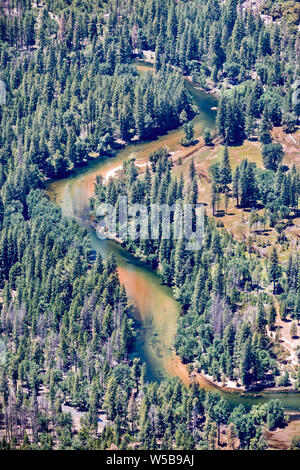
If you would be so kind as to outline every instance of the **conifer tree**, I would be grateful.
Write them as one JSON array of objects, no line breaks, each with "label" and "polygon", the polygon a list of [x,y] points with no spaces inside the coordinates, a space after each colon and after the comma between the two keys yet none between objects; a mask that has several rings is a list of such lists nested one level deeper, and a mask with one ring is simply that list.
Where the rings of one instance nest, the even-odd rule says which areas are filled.
[{"label": "conifer tree", "polygon": [[219,171],[220,178],[220,182],[223,186],[223,190],[225,190],[228,185],[232,182],[232,176],[229,158],[229,154],[227,145],[225,145]]},{"label": "conifer tree", "polygon": [[276,284],[278,280],[279,280],[281,275],[281,271],[280,266],[278,262],[278,256],[277,252],[276,247],[273,247],[269,261],[269,278],[272,283],[273,281],[273,294],[275,294],[276,290]]}]

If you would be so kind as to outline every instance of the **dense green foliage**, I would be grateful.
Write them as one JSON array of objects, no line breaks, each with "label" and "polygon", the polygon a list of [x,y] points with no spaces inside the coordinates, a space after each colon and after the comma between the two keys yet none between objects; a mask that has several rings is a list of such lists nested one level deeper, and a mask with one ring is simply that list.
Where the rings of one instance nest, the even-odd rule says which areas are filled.
[{"label": "dense green foliage", "polygon": [[[203,249],[194,251],[188,250],[186,246],[187,240],[170,238],[166,239],[163,235],[164,225],[160,220],[158,239],[129,238],[123,241],[126,247],[158,269],[164,282],[172,287],[175,298],[181,302],[187,311],[180,319],[174,347],[185,362],[196,362],[196,368],[214,376],[215,380],[220,380],[222,375],[230,378],[241,377],[243,383],[247,385],[261,381],[272,381],[278,372],[272,349],[272,343],[266,334],[267,315],[264,304],[270,303],[269,296],[249,295],[249,291],[260,286],[256,274],[260,263],[258,258],[248,258],[246,243],[239,243],[225,230],[219,230],[213,220],[206,218]],[[138,172],[133,160],[124,164],[122,173],[118,178],[110,179],[107,184],[99,177],[92,205],[95,209],[99,203],[104,202],[118,206],[119,197],[129,194],[129,204],[146,204],[150,218],[152,204],[196,204],[198,191],[198,179],[192,162],[189,172],[190,178],[186,184],[171,174],[171,164],[166,149],[160,149],[150,156],[151,171],[147,168],[145,174],[138,178]],[[269,269],[271,282],[277,283],[281,276],[278,261],[271,259]],[[240,317],[235,313],[251,300],[253,306],[252,320]],[[230,172],[224,170],[228,161],[226,148],[222,174],[228,184]],[[174,213],[171,212],[171,234],[174,233]],[[297,306],[291,308],[294,314],[298,318]],[[136,224],[135,219],[129,219],[129,224]],[[132,234],[132,228],[127,231]]]},{"label": "dense green foliage", "polygon": [[[295,207],[299,189],[296,170],[282,171],[280,150],[271,143],[270,131],[272,125],[283,123],[290,132],[300,111],[293,107],[290,86],[299,75],[299,38],[294,28],[289,35],[278,25],[266,28],[259,16],[237,10],[238,0],[230,0],[221,4],[216,0],[175,1],[171,0],[50,1],[10,0],[0,4],[0,77],[6,85],[6,106],[0,105],[0,286],[1,292],[0,335],[6,349],[5,365],[0,372],[0,448],[49,449],[108,449],[113,442],[118,448],[213,449],[220,440],[220,426],[226,426],[229,448],[266,449],[261,426],[272,428],[284,425],[283,409],[277,401],[247,410],[242,405],[232,410],[219,394],[206,393],[194,385],[188,390],[177,379],[147,384],[145,367],[132,354],[135,333],[130,304],[118,278],[116,262],[112,256],[105,262],[93,252],[88,234],[75,223],[63,218],[60,210],[51,204],[43,189],[45,178],[61,176],[93,156],[112,153],[117,147],[134,139],[146,140],[186,122],[183,145],[191,145],[194,137],[191,119],[195,112],[181,74],[190,74],[193,81],[206,88],[228,81],[238,85],[235,90],[224,93],[218,109],[218,133],[227,144],[236,144],[258,132],[266,169],[263,173],[244,161],[232,177],[227,149],[215,174],[216,192],[227,193],[232,180],[243,206],[248,207],[261,199],[276,223]],[[272,342],[265,334],[266,321],[274,325],[274,306],[267,312],[268,294],[251,295],[251,288],[260,288],[258,259],[247,256],[246,245],[217,227],[213,220],[206,218],[204,246],[200,252],[185,251],[184,240],[130,241],[126,246],[160,271],[163,281],[172,287],[176,299],[180,300],[184,308],[175,342],[176,350],[184,362],[193,362],[198,369],[212,374],[216,380],[223,376],[242,380],[246,386],[273,380],[278,370]],[[167,150],[161,149],[151,155],[151,168],[140,178],[133,162],[125,164],[122,176],[106,185],[99,179],[93,204],[103,200],[115,204],[120,195],[129,194],[130,202],[154,203],[197,202],[198,181],[192,164],[188,183],[172,176]],[[269,261],[268,274],[275,291],[280,290],[281,314],[299,318],[299,257],[290,258],[285,282],[274,251]],[[155,51],[154,74],[139,74],[131,62],[143,50]],[[79,432],[75,431],[71,414],[76,408],[84,414]],[[235,313],[249,303],[252,317],[235,321]],[[98,435],[98,417],[101,410],[107,420]]]},{"label": "dense green foliage", "polygon": [[[39,51],[26,60],[26,67],[20,62],[17,67],[10,62],[3,48],[2,65],[7,64],[2,77],[8,85],[8,103],[1,115],[3,121],[1,159],[3,164],[7,163],[11,151],[27,167],[32,164],[46,176],[63,175],[68,169],[85,161],[91,152],[103,153],[113,149],[117,139],[130,140],[136,133],[139,139],[149,138],[159,132],[163,132],[180,124],[180,115],[183,110],[190,117],[193,112],[188,95],[184,88],[183,79],[176,73],[166,70],[154,75],[150,74],[143,76],[138,75],[134,67],[122,64],[110,66],[103,58],[99,50],[96,55],[93,50],[69,54],[64,46],[58,46],[56,51],[52,48],[43,54]],[[16,131],[6,135],[12,127]]]}]

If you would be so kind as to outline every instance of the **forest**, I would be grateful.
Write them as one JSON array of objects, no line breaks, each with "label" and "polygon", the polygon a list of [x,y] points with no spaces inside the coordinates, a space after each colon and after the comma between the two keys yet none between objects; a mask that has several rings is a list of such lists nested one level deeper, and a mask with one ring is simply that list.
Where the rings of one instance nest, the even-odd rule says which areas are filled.
[{"label": "forest", "polygon": [[[272,329],[275,323],[273,298],[265,292],[257,295],[251,291],[258,291],[260,286],[256,276],[257,269],[260,264],[258,257],[247,258],[247,244],[238,242],[225,230],[219,230],[214,220],[206,217],[204,245],[200,251],[187,251],[185,238],[176,240],[162,238],[162,222],[160,222],[160,240],[142,239],[124,241],[128,250],[141,257],[154,268],[158,268],[164,283],[172,287],[174,295],[188,312],[180,318],[175,345],[177,352],[184,361],[191,362],[197,359],[196,368],[209,372],[219,382],[221,375],[241,378],[243,384],[248,385],[262,381],[272,381],[279,372],[270,341],[266,334],[266,324]],[[107,185],[100,178],[96,187],[95,197],[92,201],[92,208],[102,202],[119,205],[117,197],[128,194],[129,203],[150,205],[155,203],[168,205],[190,203],[197,201],[198,191],[195,168],[192,162],[189,168],[189,181],[184,182],[182,175],[180,179],[172,176],[168,152],[164,149],[159,149],[158,155],[150,155],[152,175],[147,167],[144,176],[137,180],[138,171],[133,161],[126,163],[119,178],[110,179]],[[281,295],[285,316],[289,312],[295,320],[299,320],[299,257],[290,255],[286,290]],[[257,186],[252,168],[245,159],[242,163],[238,194],[245,194],[250,198],[249,184]],[[275,247],[268,265],[269,281],[273,282],[275,293],[283,276]],[[235,314],[249,299],[258,312],[252,312],[252,318],[237,317]],[[226,148],[221,168],[225,167],[228,160]],[[277,197],[279,215],[287,207],[280,204]],[[296,387],[300,387],[300,376],[298,372]],[[294,170],[298,188],[299,174]],[[174,231],[174,215],[173,213],[171,230]],[[276,212],[270,208],[272,216],[276,217]],[[219,174],[227,174],[223,169]],[[245,190],[243,184],[248,185]],[[240,171],[238,166],[236,172]]]},{"label": "forest", "polygon": [[[217,383],[228,380],[251,392],[271,385],[300,390],[300,367],[285,367],[282,346],[275,324],[278,319],[291,321],[291,337],[297,337],[300,317],[300,273],[298,244],[293,250],[286,231],[299,216],[298,201],[300,189],[299,166],[296,160],[286,165],[286,148],[274,138],[274,128],[282,127],[284,134],[293,136],[299,125],[300,106],[293,99],[293,84],[300,79],[300,48],[298,2],[265,2],[263,12],[275,20],[266,25],[260,13],[247,8],[247,2],[236,0],[177,0],[83,0],[4,0],[0,6],[0,79],[6,87],[5,104],[0,104],[0,340],[6,350],[4,366],[0,361],[0,449],[51,450],[163,449],[212,450],[217,448],[263,450],[269,448],[266,433],[288,425],[289,416],[278,398],[250,406],[241,404],[234,406],[216,391],[207,391],[192,382],[188,388],[175,376],[159,382],[148,380],[146,364],[135,354],[136,335],[140,327],[134,314],[135,308],[119,278],[117,261],[113,254],[104,259],[93,248],[88,230],[69,218],[50,200],[46,187],[48,180],[66,177],[96,159],[113,158],[117,151],[135,142],[147,142],[183,125],[182,147],[192,148],[196,141],[192,119],[199,113],[185,84],[187,77],[196,87],[219,96],[215,135],[204,134],[208,149],[221,148],[219,160],[209,165],[209,185],[203,249],[196,251],[185,251],[185,240],[124,240],[123,246],[157,272],[163,284],[170,288],[181,309],[174,345],[175,352],[190,371],[210,376]],[[176,170],[186,167],[174,161],[168,148],[161,147],[149,154],[150,164],[141,172],[133,157],[124,163],[119,173],[108,181],[98,175],[91,203],[92,216],[101,201],[118,206],[118,199],[126,194],[131,204],[197,204],[201,199],[201,181],[195,156],[187,164],[185,173]],[[239,240],[218,218],[224,200],[226,214],[229,204],[249,213],[250,236]],[[245,157],[236,165],[232,153],[246,142],[258,142],[262,166]],[[277,238],[264,257],[257,248],[257,237],[268,228]],[[153,71],[140,75],[133,61],[143,58],[143,51],[154,53]],[[299,448],[299,439],[295,436],[289,448]],[[281,247],[286,246],[287,259],[282,263]],[[82,413],[76,421],[74,410]]]}]

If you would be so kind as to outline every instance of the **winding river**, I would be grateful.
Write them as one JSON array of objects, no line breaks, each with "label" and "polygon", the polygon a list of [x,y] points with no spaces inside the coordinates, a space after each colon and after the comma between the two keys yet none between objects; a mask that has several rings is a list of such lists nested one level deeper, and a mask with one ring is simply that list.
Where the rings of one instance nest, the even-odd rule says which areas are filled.
[{"label": "winding river", "polygon": [[[177,129],[157,138],[153,141],[129,145],[125,149],[118,151],[114,157],[106,158],[101,157],[91,161],[85,166],[75,170],[66,178],[49,182],[47,188],[51,200],[60,206],[64,215],[77,220],[81,225],[86,227],[89,231],[94,249],[106,258],[112,251],[117,258],[120,280],[125,286],[128,297],[132,300],[136,308],[136,315],[142,326],[138,333],[135,352],[147,365],[148,380],[160,380],[166,377],[179,376],[186,385],[190,380],[187,370],[180,362],[172,350],[172,342],[176,332],[180,306],[173,298],[171,289],[162,285],[158,276],[147,266],[135,258],[114,241],[108,240],[103,241],[99,240],[90,224],[89,198],[93,195],[96,176],[101,175],[106,178],[113,174],[127,159],[134,157],[139,164],[139,160],[145,161],[153,150],[161,146],[167,146],[171,152],[180,149],[180,138],[182,134],[182,129]],[[187,86],[199,111],[193,120],[196,136],[201,135],[206,127],[214,131],[216,111],[212,110],[217,104],[216,98],[193,87],[190,82],[186,81]],[[280,398],[286,409],[300,410],[300,394],[292,393],[263,393],[258,397],[248,394],[243,395],[221,391],[222,395],[233,404],[242,403],[248,405],[266,401],[272,398]],[[140,73],[144,73],[152,67],[145,64],[136,64]],[[213,386],[203,378],[199,380],[200,385],[207,389]]]}]

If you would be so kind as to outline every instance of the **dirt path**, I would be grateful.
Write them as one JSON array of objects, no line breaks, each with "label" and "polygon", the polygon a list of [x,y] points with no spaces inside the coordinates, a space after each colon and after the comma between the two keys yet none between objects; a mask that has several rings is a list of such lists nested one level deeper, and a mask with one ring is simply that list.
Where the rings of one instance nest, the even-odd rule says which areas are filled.
[{"label": "dirt path", "polygon": [[[291,365],[298,366],[299,362],[298,357],[296,353],[296,348],[300,346],[300,337],[296,336],[295,338],[291,338],[290,331],[292,319],[282,320],[279,314],[279,303],[275,296],[273,299],[277,314],[275,322],[275,326],[280,336],[280,341],[282,345],[289,354],[287,358]],[[275,337],[275,332],[270,332],[268,329],[268,336]],[[300,327],[297,321],[297,332],[300,336]]]},{"label": "dirt path", "polygon": [[291,167],[294,163],[299,169],[300,165],[300,128],[295,133],[291,134],[287,134],[283,132],[282,127],[275,127],[272,131],[272,135],[275,141],[279,142],[282,146],[285,153],[283,164],[286,164]]},{"label": "dirt path", "polygon": [[282,450],[286,450],[290,447],[293,437],[300,436],[300,413],[290,414],[290,422],[286,427],[272,431],[264,430],[264,436],[268,443],[270,449]]}]

